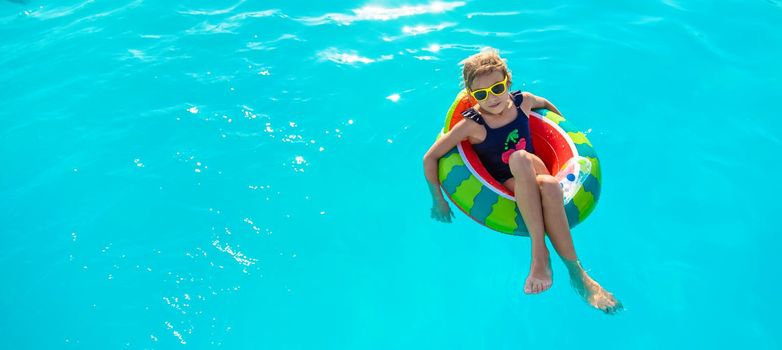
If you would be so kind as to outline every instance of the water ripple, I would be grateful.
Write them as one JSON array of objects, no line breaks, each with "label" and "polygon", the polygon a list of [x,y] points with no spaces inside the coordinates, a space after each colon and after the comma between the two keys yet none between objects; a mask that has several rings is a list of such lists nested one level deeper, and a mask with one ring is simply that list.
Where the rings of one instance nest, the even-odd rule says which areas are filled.
[{"label": "water ripple", "polygon": [[450,2],[435,1],[425,5],[409,6],[408,5],[392,8],[369,5],[356,9],[351,10],[354,14],[329,13],[316,17],[301,17],[296,20],[307,25],[319,25],[335,23],[341,25],[349,25],[354,22],[361,21],[386,21],[411,16],[426,14],[435,14],[453,10],[459,7],[466,5],[464,1]]},{"label": "water ripple", "polygon": [[245,2],[245,0],[242,0],[226,9],[214,10],[192,10],[178,11],[178,13],[188,15],[211,16],[224,14],[229,13]]},{"label": "water ripple", "polygon": [[246,44],[246,48],[240,49],[236,52],[242,52],[250,50],[261,51],[269,51],[273,50],[277,48],[276,46],[270,46],[270,44],[274,44],[279,42],[284,41],[305,42],[306,40],[302,39],[295,35],[291,34],[283,34],[277,38],[267,41],[251,41]]},{"label": "water ripple", "polygon": [[335,48],[330,48],[316,53],[320,61],[329,61],[341,64],[352,64],[361,63],[366,64],[393,59],[393,55],[383,55],[376,59],[362,56],[351,50],[345,51],[341,51]]},{"label": "water ripple", "polygon": [[44,20],[48,20],[68,16],[82,9],[86,6],[94,2],[94,0],[88,0],[81,3],[65,7],[61,7],[49,9],[45,10],[45,6],[40,6],[38,10],[28,11],[24,11],[29,17]]},{"label": "water ripple", "polygon": [[443,30],[450,27],[456,26],[456,23],[449,22],[445,22],[437,25],[427,25],[405,26],[402,29],[402,34],[397,36],[383,36],[382,40],[389,42],[397,40],[402,38],[426,34]]},{"label": "water ripple", "polygon": [[477,30],[462,28],[458,29],[456,29],[455,32],[458,32],[471,34],[481,36],[485,36],[506,37],[512,37],[517,35],[519,33],[503,32],[480,31]]},{"label": "water ripple", "polygon": [[[186,31],[187,34],[208,34],[221,33],[236,34],[233,30],[236,28],[241,27],[247,19],[264,18],[269,17],[288,18],[288,16],[276,9],[269,9],[271,10],[254,11],[239,13],[228,18],[224,21],[217,24],[213,24],[209,22],[205,21]],[[220,14],[229,12],[227,10],[220,10]]]},{"label": "water ripple", "polygon": [[512,16],[520,14],[522,12],[516,11],[512,11],[508,12],[476,12],[467,14],[467,18],[470,19],[474,17],[481,16],[492,16],[490,17],[499,16]]}]

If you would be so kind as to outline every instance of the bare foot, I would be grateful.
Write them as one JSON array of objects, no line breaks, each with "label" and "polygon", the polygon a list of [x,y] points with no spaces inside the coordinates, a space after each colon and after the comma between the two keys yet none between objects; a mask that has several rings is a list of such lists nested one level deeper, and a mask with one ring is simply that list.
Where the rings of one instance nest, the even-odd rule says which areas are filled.
[{"label": "bare foot", "polygon": [[549,289],[553,283],[552,274],[550,263],[550,259],[547,257],[543,259],[534,259],[531,265],[530,271],[525,283],[524,290],[525,294],[539,294]]},{"label": "bare foot", "polygon": [[570,272],[571,284],[578,294],[588,303],[594,307],[608,314],[614,314],[622,310],[623,306],[613,295],[592,279],[582,267],[578,261],[574,262],[565,262]]}]

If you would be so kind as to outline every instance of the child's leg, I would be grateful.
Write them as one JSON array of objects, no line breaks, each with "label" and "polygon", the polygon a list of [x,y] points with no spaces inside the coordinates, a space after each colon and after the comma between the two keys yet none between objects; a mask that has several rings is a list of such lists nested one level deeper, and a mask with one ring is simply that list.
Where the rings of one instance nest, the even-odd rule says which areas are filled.
[{"label": "child's leg", "polygon": [[537,175],[536,179],[540,189],[545,229],[553,245],[568,269],[573,287],[589,304],[607,313],[613,313],[622,309],[621,305],[612,294],[591,278],[581,266],[576,254],[562,200],[562,190],[557,180],[552,175]]},{"label": "child's leg", "polygon": [[[550,175],[541,159],[535,155],[525,152],[517,152],[522,159],[516,159],[516,165],[520,174],[529,173],[525,168],[531,164],[535,174],[535,182],[539,191],[538,195],[531,193],[532,198],[540,197],[541,217],[541,222],[535,221],[534,208],[530,215],[525,215],[521,205],[527,204],[519,197],[528,197],[525,195],[521,195],[519,191],[515,191],[516,178],[508,180],[507,187],[516,194],[516,199],[531,236],[534,232],[537,239],[538,230],[544,230],[548,235],[558,254],[565,260],[573,261],[577,260],[575,249],[564,209],[562,190],[556,178]],[[527,216],[530,216],[531,223],[527,221]],[[511,166],[512,174],[515,166]],[[512,157],[510,163],[514,163]]]},{"label": "child's leg", "polygon": [[525,151],[517,151],[512,154],[509,161],[509,165],[513,176],[513,187],[516,201],[530,235],[532,250],[532,260],[530,272],[525,284],[524,291],[528,293],[539,293],[548,289],[552,283],[549,255],[545,242],[544,219],[540,189],[536,177],[540,172],[548,173],[545,166],[539,158]]},{"label": "child's leg", "polygon": [[551,242],[560,257],[565,260],[572,261],[578,260],[576,254],[569,226],[563,204],[563,193],[558,181],[552,175],[537,175],[536,179],[541,191],[541,198],[545,228]]}]

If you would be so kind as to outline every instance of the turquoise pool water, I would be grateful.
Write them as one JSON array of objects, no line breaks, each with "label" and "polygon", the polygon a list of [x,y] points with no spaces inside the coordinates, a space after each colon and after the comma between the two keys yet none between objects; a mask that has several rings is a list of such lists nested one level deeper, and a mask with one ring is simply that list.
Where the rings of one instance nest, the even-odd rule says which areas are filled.
[{"label": "turquoise pool water", "polygon": [[[782,123],[777,105],[782,98],[782,4],[773,0],[704,2],[695,0],[567,2],[288,1],[284,2],[16,1],[0,3],[0,232],[1,242],[0,349],[171,349],[184,348],[315,349],[499,349],[548,348],[610,349],[779,348],[780,283],[777,253],[782,242],[777,217]],[[459,61],[485,45],[498,48],[513,70],[516,87],[547,97],[589,135],[601,158],[604,185],[596,211],[574,231],[577,250],[594,277],[617,295],[628,310],[612,318],[589,308],[570,290],[562,264],[554,260],[554,288],[540,296],[524,296],[522,289],[529,265],[529,240],[488,231],[458,212],[452,225],[432,222],[420,159],[434,138],[460,82]]]}]

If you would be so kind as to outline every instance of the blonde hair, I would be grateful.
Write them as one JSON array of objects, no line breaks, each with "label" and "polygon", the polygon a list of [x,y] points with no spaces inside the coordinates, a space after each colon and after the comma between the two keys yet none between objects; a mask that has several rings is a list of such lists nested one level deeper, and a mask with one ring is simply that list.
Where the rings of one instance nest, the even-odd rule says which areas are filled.
[{"label": "blonde hair", "polygon": [[510,87],[511,79],[511,73],[504,59],[499,56],[499,53],[496,49],[489,47],[482,49],[479,53],[472,55],[460,62],[463,67],[462,71],[464,87],[469,90],[471,89],[471,85],[478,76],[491,73],[498,70],[508,77],[508,84]]}]

